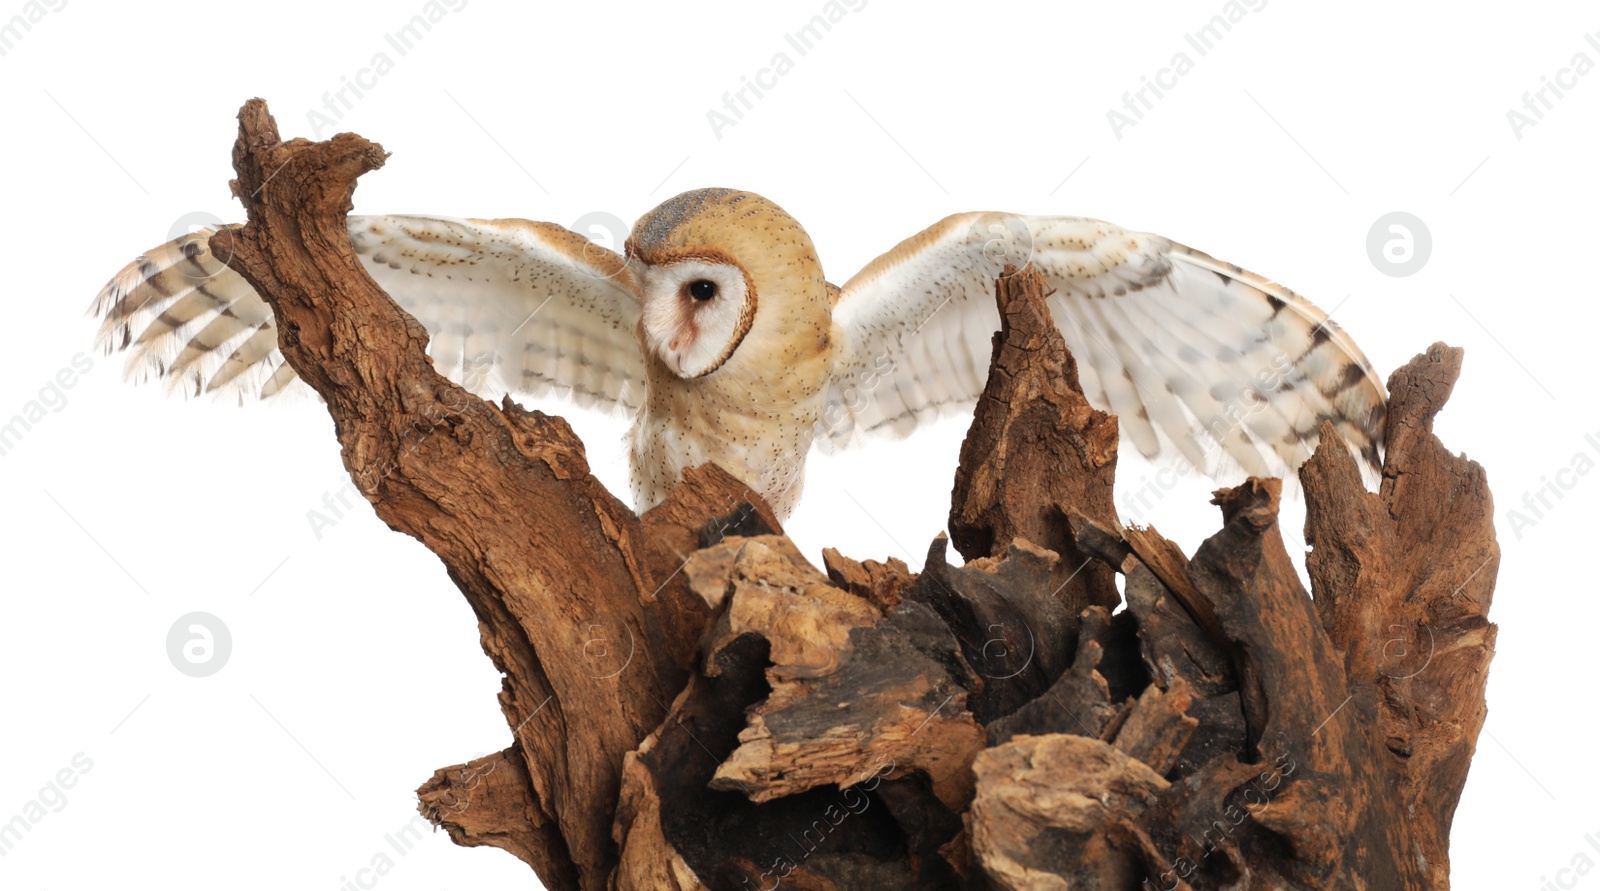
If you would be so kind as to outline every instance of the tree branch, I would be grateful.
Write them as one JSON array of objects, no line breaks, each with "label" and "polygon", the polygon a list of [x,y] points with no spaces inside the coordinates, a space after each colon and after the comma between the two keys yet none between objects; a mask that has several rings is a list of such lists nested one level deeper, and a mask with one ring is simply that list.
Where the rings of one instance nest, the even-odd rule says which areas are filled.
[{"label": "tree branch", "polygon": [[[357,177],[384,164],[382,147],[347,132],[316,144],[299,138],[283,143],[263,101],[251,99],[240,112],[233,190],[247,210],[248,224],[217,234],[219,253],[272,305],[284,359],[326,401],[350,476],[387,525],[416,538],[441,558],[480,620],[483,648],[506,678],[500,702],[517,744],[507,751],[523,760],[529,786],[524,792],[558,831],[541,834],[552,887],[568,887],[566,876],[576,875],[582,888],[602,888],[617,858],[610,827],[623,759],[656,726],[682,683],[682,656],[667,642],[696,637],[693,618],[673,613],[674,598],[663,595],[663,558],[652,549],[639,518],[591,476],[581,443],[564,420],[506,402],[495,407],[438,375],[425,352],[427,333],[371,280],[355,256],[345,223]],[[708,485],[686,521],[698,526],[714,518],[707,505],[732,513],[727,474],[707,472]]]}]

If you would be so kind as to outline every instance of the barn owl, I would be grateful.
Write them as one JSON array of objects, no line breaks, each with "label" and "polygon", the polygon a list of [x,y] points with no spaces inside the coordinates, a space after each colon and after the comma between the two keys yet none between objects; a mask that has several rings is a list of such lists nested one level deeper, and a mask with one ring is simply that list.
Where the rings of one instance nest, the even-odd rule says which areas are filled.
[{"label": "barn owl", "polygon": [[[633,414],[628,436],[635,507],[641,511],[661,502],[686,468],[714,461],[755,490],[784,518],[796,507],[810,448],[846,446],[875,431],[902,435],[938,416],[971,408],[985,385],[998,318],[992,283],[1005,264],[1033,263],[1049,279],[1052,313],[1077,365],[1090,403],[1118,416],[1123,437],[1145,456],[1171,455],[1212,476],[1239,469],[1258,475],[1282,475],[1309,458],[1323,420],[1331,421],[1370,473],[1376,466],[1386,400],[1382,383],[1356,345],[1317,307],[1282,286],[1164,238],[1085,218],[973,213],[952,215],[894,247],[838,288],[828,282],[807,231],[778,205],[750,192],[711,187],[674,196],[638,220],[620,256],[552,223],[419,216],[350,216],[353,248],[372,278],[431,333],[430,351],[439,369],[480,395],[563,396]],[[207,229],[162,244],[126,267],[104,287],[90,311],[104,318],[98,339],[105,349],[128,349],[130,374],[163,377],[176,389],[269,397],[299,383],[280,354],[270,307],[209,248]]]}]

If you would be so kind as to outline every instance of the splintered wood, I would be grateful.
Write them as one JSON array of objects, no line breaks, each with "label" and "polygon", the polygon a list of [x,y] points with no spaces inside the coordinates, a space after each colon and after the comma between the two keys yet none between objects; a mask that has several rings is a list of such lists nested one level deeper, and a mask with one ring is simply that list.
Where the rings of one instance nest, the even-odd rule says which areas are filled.
[{"label": "splintered wood", "polygon": [[[665,504],[637,517],[591,476],[581,443],[562,419],[480,400],[438,375],[425,353],[426,333],[373,283],[353,254],[344,221],[358,176],[383,165],[383,149],[351,133],[324,142],[282,141],[261,100],[241,109],[234,189],[250,218],[221,253],[272,305],[286,362],[327,401],[348,471],[384,521],[437,553],[480,620],[482,647],[505,678],[500,700],[511,740],[499,753],[439,770],[419,791],[420,809],[459,844],[501,847],[528,863],[550,889],[1003,889],[1448,888],[1448,831],[1485,715],[1484,687],[1496,631],[1487,618],[1499,562],[1483,469],[1443,448],[1431,428],[1460,371],[1461,351],[1436,344],[1393,375],[1382,489],[1367,493],[1354,460],[1330,429],[1303,471],[1311,593],[1302,588],[1278,530],[1279,480],[1255,479],[1217,493],[1222,527],[1190,557],[1152,529],[1122,529],[1112,504],[1118,427],[1082,397],[1074,364],[1051,320],[1042,275],[1008,268],[995,289],[1003,325],[955,479],[948,539],[935,539],[921,569],[826,551],[824,572],[809,564],[754,493],[715,466],[690,470]],[[952,542],[968,562],[948,563]]]}]

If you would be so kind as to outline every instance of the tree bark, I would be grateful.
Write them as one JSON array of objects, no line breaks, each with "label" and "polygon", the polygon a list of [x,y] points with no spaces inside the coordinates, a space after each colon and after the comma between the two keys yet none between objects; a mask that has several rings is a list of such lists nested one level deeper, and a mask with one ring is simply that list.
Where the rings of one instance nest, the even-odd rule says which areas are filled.
[{"label": "tree bark", "polygon": [[[478,399],[437,374],[425,352],[427,333],[376,286],[354,256],[345,223],[357,177],[383,165],[383,149],[355,135],[284,142],[261,100],[242,108],[233,187],[249,223],[217,233],[212,244],[272,305],[286,362],[326,400],[350,475],[384,521],[435,551],[479,618],[483,648],[506,678],[500,700],[512,741],[496,755],[439,770],[419,791],[420,808],[459,844],[498,846],[525,860],[550,889],[759,888],[1448,888],[1448,831],[1485,714],[1483,690],[1496,630],[1486,619],[1499,561],[1483,469],[1443,448],[1430,429],[1459,372],[1461,352],[1437,344],[1393,376],[1382,489],[1371,494],[1332,428],[1303,470],[1313,599],[1301,586],[1277,529],[1278,480],[1254,479],[1216,494],[1224,525],[1191,558],[1152,529],[1122,529],[1112,506],[1117,424],[1083,400],[1072,359],[1050,320],[1042,275],[1008,268],[996,285],[1003,326],[955,480],[950,531],[967,564],[951,567],[941,535],[921,570],[826,552],[824,572],[806,562],[760,499],[718,467],[692,469],[664,504],[638,517],[591,476],[581,443],[561,418]],[[1123,575],[1127,609],[1115,614],[1115,574]]]}]

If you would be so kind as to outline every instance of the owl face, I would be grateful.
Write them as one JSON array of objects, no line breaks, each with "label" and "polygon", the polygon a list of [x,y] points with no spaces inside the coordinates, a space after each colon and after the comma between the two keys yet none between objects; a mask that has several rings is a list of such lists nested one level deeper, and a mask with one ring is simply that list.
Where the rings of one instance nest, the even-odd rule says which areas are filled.
[{"label": "owl face", "polygon": [[692,254],[666,258],[656,263],[639,263],[636,270],[642,297],[642,326],[646,350],[661,360],[673,373],[683,378],[697,378],[713,373],[731,358],[750,330],[755,314],[757,292],[742,265],[717,250],[702,250]]},{"label": "owl face", "polygon": [[778,206],[756,194],[720,187],[682,192],[638,219],[623,249],[641,302],[639,329],[647,359],[681,380],[704,379],[732,399],[763,389],[819,393],[830,367],[827,355],[832,306],[813,244],[800,225]]}]

